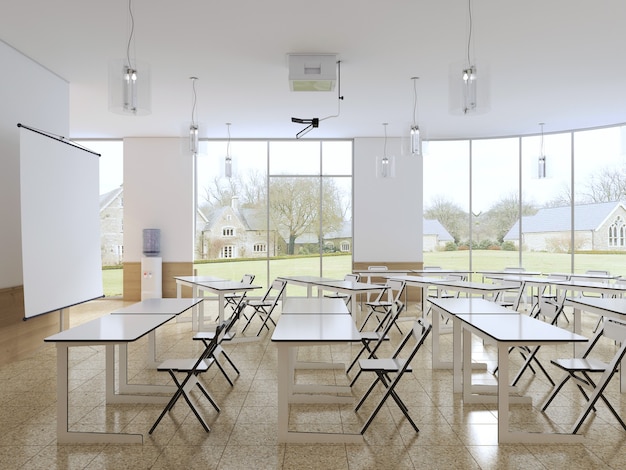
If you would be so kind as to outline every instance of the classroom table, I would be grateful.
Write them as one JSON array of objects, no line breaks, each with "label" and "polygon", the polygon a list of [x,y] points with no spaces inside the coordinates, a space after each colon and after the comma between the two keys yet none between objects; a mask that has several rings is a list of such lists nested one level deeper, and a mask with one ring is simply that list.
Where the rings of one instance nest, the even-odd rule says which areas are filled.
[{"label": "classroom table", "polygon": [[471,403],[474,396],[471,381],[471,335],[474,334],[488,341],[494,341],[497,346],[498,368],[497,395],[498,419],[498,443],[527,443],[532,444],[553,443],[575,443],[582,442],[583,436],[574,434],[554,433],[532,433],[509,430],[509,348],[515,346],[528,346],[555,345],[565,343],[588,341],[587,338],[528,316],[519,314],[515,316],[511,315],[458,314],[455,318],[460,319],[463,337],[463,402]]},{"label": "classroom table", "polygon": [[[195,308],[204,299],[200,298],[154,298],[150,299],[146,299],[137,303],[115,310],[110,314],[158,314],[173,315],[177,317],[191,308]],[[148,367],[156,368],[158,364],[156,357],[156,331],[154,330],[148,334]],[[120,361],[119,372],[120,378],[126,378],[127,369],[127,363],[125,359],[125,348],[120,348]],[[127,383],[127,380],[122,380],[119,384]]]},{"label": "classroom table", "polygon": [[295,370],[297,366],[297,352],[299,347],[326,345],[350,342],[360,342],[360,335],[345,305],[341,299],[288,298],[284,300],[282,313],[274,330],[271,341],[277,345],[278,361],[278,441],[282,443],[363,443],[363,435],[357,434],[289,431],[289,403],[338,403],[352,402],[352,396],[337,396],[336,394],[345,391],[349,392],[349,388],[330,385],[306,385],[294,383]]},{"label": "classroom table", "polygon": [[426,312],[426,304],[428,297],[428,287],[436,284],[442,281],[442,278],[438,277],[419,276],[411,275],[395,275],[390,277],[390,279],[404,281],[408,287],[409,286],[417,287],[421,289],[421,303],[422,317],[424,317]]},{"label": "classroom table", "polygon": [[[184,286],[192,288],[192,293],[191,297],[196,298],[200,296],[200,292],[198,288],[198,284],[204,282],[217,282],[228,281],[230,280],[219,277],[205,275],[201,276],[191,275],[193,276],[174,276],[177,288],[177,298],[182,298],[182,287]],[[198,330],[198,319],[200,315],[204,316],[204,304],[200,304],[192,309],[192,314],[191,321],[193,330]],[[177,322],[189,321],[189,318],[177,317]]]},{"label": "classroom table", "polygon": [[[248,283],[237,281],[223,281],[201,282],[196,283],[199,293],[209,292],[218,296],[218,323],[221,323],[224,319],[225,294],[242,292],[246,293],[253,290],[259,289],[263,286],[257,285],[253,285]],[[204,309],[199,310],[197,330],[202,332],[204,329]]]},{"label": "classroom table", "polygon": [[[430,300],[433,312],[432,319],[433,328],[432,343],[432,369],[453,369],[453,392],[462,393],[461,352],[462,337],[459,319],[455,317],[460,314],[509,315],[519,315],[519,313],[496,303],[480,298],[434,298]],[[440,354],[439,335],[434,333],[439,331],[440,319],[440,314],[452,320],[453,324],[453,361],[441,361]],[[482,363],[472,363],[472,369],[486,369],[486,365]],[[482,388],[474,385],[476,391]]]},{"label": "classroom table", "polygon": [[68,426],[69,390],[68,386],[69,368],[68,354],[70,347],[106,345],[106,368],[105,381],[106,403],[156,403],[167,402],[167,397],[115,394],[115,345],[125,346],[129,343],[137,340],[172,319],[175,315],[158,314],[154,315],[146,314],[127,314],[125,315],[107,315],[47,337],[43,341],[56,343],[57,351],[57,444],[80,443],[110,443],[114,444],[127,443],[143,443],[143,436],[139,434],[132,434],[100,432],[80,432],[70,431]]},{"label": "classroom table", "polygon": [[[289,284],[306,287],[307,289],[307,297],[313,297],[313,287],[317,285],[320,282],[333,281],[337,281],[340,279],[326,278],[318,276],[308,275],[288,275],[286,276],[279,276],[278,278],[285,281]],[[287,291],[285,289],[285,298],[287,297],[286,293]],[[319,294],[321,295],[321,290]]]},{"label": "classroom table", "polygon": [[[330,280],[320,277],[314,282],[312,284],[318,287],[318,291],[333,291],[348,295],[351,297],[350,311],[355,316],[354,320],[356,321],[356,314],[358,307],[358,301],[357,297],[359,294],[370,293],[376,293],[387,290],[387,285],[368,283],[358,281]],[[287,281],[290,278],[284,277]]]}]

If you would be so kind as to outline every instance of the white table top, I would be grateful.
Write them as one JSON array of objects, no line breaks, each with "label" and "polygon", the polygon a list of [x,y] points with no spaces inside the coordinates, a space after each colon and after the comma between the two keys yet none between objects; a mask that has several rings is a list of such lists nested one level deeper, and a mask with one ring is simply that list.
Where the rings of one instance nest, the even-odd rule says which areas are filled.
[{"label": "white table top", "polygon": [[567,276],[568,279],[584,278],[591,279],[603,279],[607,280],[612,279],[617,279],[621,277],[621,275],[617,275],[596,273],[550,273],[551,275],[558,276]]},{"label": "white table top", "polygon": [[587,308],[591,307],[597,310],[601,310],[617,315],[615,316],[622,315],[626,317],[626,298],[584,297],[580,297],[576,298],[568,298],[566,302],[569,305],[584,310],[586,306]]},{"label": "white table top", "polygon": [[346,290],[354,292],[363,291],[378,291],[387,289],[387,286],[379,284],[375,284],[360,282],[338,280],[340,281],[321,281],[316,283],[316,285],[333,289],[340,290]]},{"label": "white table top", "polygon": [[419,286],[424,286],[432,284],[440,283],[443,278],[439,277],[417,276],[407,275],[394,275],[388,277],[392,280],[397,280],[404,281],[410,284],[413,284]]},{"label": "white table top", "polygon": [[543,321],[525,315],[493,314],[495,315],[472,314],[460,314],[455,317],[465,323],[472,326],[486,335],[497,341],[527,344],[535,344],[561,342],[583,342],[589,339],[564,329],[549,324]]},{"label": "white table top", "polygon": [[50,342],[80,342],[103,343],[131,342],[140,338],[175,317],[171,315],[158,314],[156,315],[142,314],[128,314],[126,315],[107,315],[47,337],[43,341]]},{"label": "white table top", "polygon": [[495,314],[506,315],[514,314],[519,315],[518,312],[500,305],[494,302],[480,298],[429,298],[431,304],[439,308],[452,315],[465,314],[487,314],[491,315]]},{"label": "white table top", "polygon": [[449,280],[442,279],[432,284],[439,286],[448,288],[450,290],[456,290],[454,289],[491,292],[519,289],[519,284],[513,283],[504,283],[498,284],[467,281]]},{"label": "white table top", "polygon": [[244,282],[236,281],[215,281],[211,282],[199,282],[195,284],[201,289],[208,290],[214,292],[239,292],[252,290],[259,289],[263,286],[256,285],[252,285]]},{"label": "white table top", "polygon": [[432,274],[436,275],[438,274],[442,275],[451,274],[469,274],[473,272],[470,270],[448,269],[442,269],[444,268],[438,269],[432,268],[430,269],[423,269],[419,270],[415,269],[409,270],[409,272],[419,274]]},{"label": "white table top", "polygon": [[201,302],[203,298],[154,298],[152,299],[148,299],[114,311],[110,314],[157,314],[178,315],[182,313]]},{"label": "white table top", "polygon": [[339,281],[338,279],[319,277],[321,276],[305,275],[292,275],[288,276],[279,276],[279,279],[283,279],[283,280],[301,283],[314,284],[321,282],[332,282]]},{"label": "white table top", "polygon": [[354,321],[350,315],[318,314],[296,315],[281,315],[272,335],[272,342],[354,342],[361,341],[361,337],[355,326]]},{"label": "white table top", "polygon": [[177,282],[181,282],[193,284],[205,282],[212,282],[229,281],[229,280],[214,276],[174,276],[174,278]]},{"label": "white table top", "polygon": [[302,314],[320,314],[329,315],[344,314],[349,315],[348,309],[345,303],[342,299],[318,297],[304,298],[286,298],[283,302],[281,311],[281,315]]}]

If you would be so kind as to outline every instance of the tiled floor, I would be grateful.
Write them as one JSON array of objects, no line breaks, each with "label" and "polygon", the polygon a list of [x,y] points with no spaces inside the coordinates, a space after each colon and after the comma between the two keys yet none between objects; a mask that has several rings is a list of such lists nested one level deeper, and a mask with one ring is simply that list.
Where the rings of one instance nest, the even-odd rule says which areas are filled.
[{"label": "tiled floor", "polygon": [[[203,381],[222,409],[219,414],[199,395],[198,403],[212,430],[206,434],[184,402],[179,402],[151,436],[147,432],[162,409],[162,405],[104,405],[104,351],[102,347],[74,347],[70,353],[70,420],[72,430],[107,430],[144,433],[144,445],[56,445],[56,351],[53,345],[45,345],[29,358],[0,368],[0,426],[0,468],[145,469],[347,469],[454,468],[483,469],[625,468],[626,456],[626,434],[602,403],[584,426],[585,445],[497,445],[496,408],[486,405],[464,405],[460,395],[453,394],[451,371],[431,370],[430,338],[413,363],[413,373],[404,377],[398,388],[421,432],[416,433],[390,399],[366,433],[364,445],[280,445],[276,439],[277,406],[276,351],[267,334],[260,342],[225,346],[241,372],[232,389],[216,368],[203,375]],[[290,428],[332,431],[356,431],[367,417],[372,405],[355,414],[352,405],[291,405]],[[159,330],[157,343],[159,358],[182,357],[199,351],[200,344],[191,340],[190,323],[172,321]],[[569,385],[546,413],[563,430],[574,421],[581,403],[578,391]],[[142,339],[130,347],[131,381],[165,383],[169,376],[146,368],[146,339]],[[526,430],[549,430],[554,426],[540,411],[528,405],[513,405],[511,427]],[[100,300],[71,309],[72,326],[121,307],[121,301]],[[358,345],[300,349],[301,356],[348,362],[358,350]],[[544,376],[528,374],[522,381],[522,388],[531,396],[536,407],[551,389]],[[299,373],[297,379],[347,383],[344,373],[324,371]],[[609,386],[609,396],[619,410],[626,410],[626,399],[619,394],[616,380]],[[542,348],[541,357],[569,356],[571,348]],[[493,365],[495,348],[476,342],[474,350],[484,349],[483,357]],[[357,383],[352,392],[358,400],[371,380],[364,376]],[[444,352],[451,357],[451,335],[441,335]],[[495,383],[490,373],[475,374],[488,383]],[[587,317],[584,332],[588,334],[596,319]],[[610,356],[615,345],[607,344],[605,350]],[[395,345],[400,335],[394,332],[391,343]]]}]

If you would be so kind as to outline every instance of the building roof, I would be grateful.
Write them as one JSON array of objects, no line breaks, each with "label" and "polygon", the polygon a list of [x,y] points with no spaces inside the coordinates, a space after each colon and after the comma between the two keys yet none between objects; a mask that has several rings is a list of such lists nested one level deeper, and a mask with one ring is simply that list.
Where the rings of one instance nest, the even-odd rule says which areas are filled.
[{"label": "building roof", "polygon": [[[571,206],[562,206],[564,207],[546,208],[540,209],[535,215],[522,217],[522,227],[524,233],[559,232],[570,230],[571,224]],[[623,207],[623,203],[619,202],[608,202],[604,203],[598,203],[578,205],[574,207],[574,231],[590,231],[597,230],[612,212],[619,206]],[[517,240],[519,231],[519,219],[504,237],[504,240]]]},{"label": "building roof", "polygon": [[423,235],[436,235],[439,241],[454,241],[454,238],[450,234],[438,220],[434,219],[423,219]]},{"label": "building roof", "polygon": [[123,191],[123,187],[122,186],[103,194],[99,195],[100,201],[100,212],[104,211]]}]

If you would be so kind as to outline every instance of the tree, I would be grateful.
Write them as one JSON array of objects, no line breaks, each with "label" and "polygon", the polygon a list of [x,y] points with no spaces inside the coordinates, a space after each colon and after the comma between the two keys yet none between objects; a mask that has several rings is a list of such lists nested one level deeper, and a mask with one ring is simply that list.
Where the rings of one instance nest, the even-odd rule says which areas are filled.
[{"label": "tree", "polygon": [[595,203],[619,201],[626,200],[626,169],[617,169],[606,167],[594,174],[590,176],[585,185],[585,189],[581,193],[581,202]]},{"label": "tree", "polygon": [[338,230],[343,222],[343,214],[337,189],[331,179],[325,180],[321,187],[322,209],[322,220],[320,221],[320,184],[318,178],[307,178],[283,177],[273,179],[270,185],[269,198],[270,217],[275,228],[281,233],[285,234],[288,240],[287,253],[294,254],[295,240],[300,236],[308,232],[319,233],[320,222],[324,232]]},{"label": "tree", "polygon": [[424,217],[427,219],[437,219],[443,226],[454,238],[456,243],[467,236],[468,218],[468,214],[458,205],[450,200],[446,200],[444,196],[436,196],[429,207],[424,210]]},{"label": "tree", "polygon": [[[484,214],[485,224],[488,228],[488,232],[501,243],[505,234],[510,230],[513,225],[520,217],[520,207],[519,198],[517,193],[512,193],[503,197],[498,201]],[[537,212],[537,208],[533,204],[527,203],[522,203],[521,211],[523,216],[533,215]]]}]

